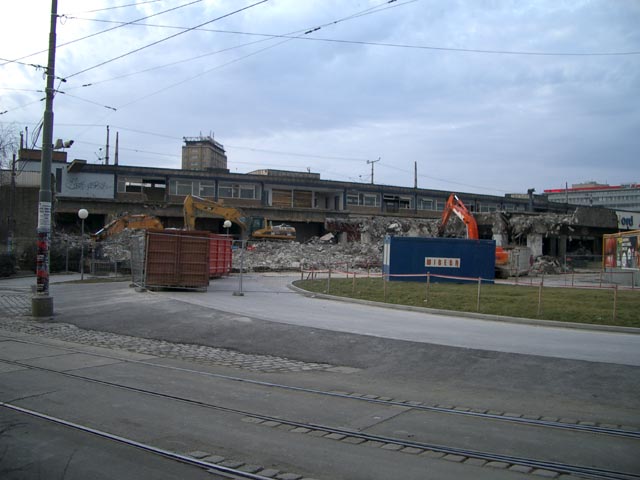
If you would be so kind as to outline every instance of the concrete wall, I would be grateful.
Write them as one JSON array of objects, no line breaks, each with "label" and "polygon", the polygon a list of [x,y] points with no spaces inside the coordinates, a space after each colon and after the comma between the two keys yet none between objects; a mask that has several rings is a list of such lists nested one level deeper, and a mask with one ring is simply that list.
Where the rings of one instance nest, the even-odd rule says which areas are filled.
[{"label": "concrete wall", "polygon": [[543,236],[539,234],[528,234],[527,237],[527,245],[531,250],[532,254],[534,258],[543,255]]},{"label": "concrete wall", "polygon": [[110,174],[86,173],[82,172],[76,173],[67,172],[66,168],[57,168],[54,173],[56,174],[56,181],[60,189],[59,195],[67,197],[89,198],[114,199],[114,185],[115,187],[114,175]]}]

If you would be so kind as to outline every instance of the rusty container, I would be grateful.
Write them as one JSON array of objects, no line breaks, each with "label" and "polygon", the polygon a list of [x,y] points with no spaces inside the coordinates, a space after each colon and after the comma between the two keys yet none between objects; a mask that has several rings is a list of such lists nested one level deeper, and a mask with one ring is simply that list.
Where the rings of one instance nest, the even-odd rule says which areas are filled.
[{"label": "rusty container", "polygon": [[209,278],[216,278],[225,276],[230,274],[232,266],[232,245],[233,239],[230,235],[210,234],[209,239]]},{"label": "rusty container", "polygon": [[174,230],[148,230],[146,236],[145,261],[145,286],[149,288],[158,287],[206,290],[209,283],[209,232]]}]

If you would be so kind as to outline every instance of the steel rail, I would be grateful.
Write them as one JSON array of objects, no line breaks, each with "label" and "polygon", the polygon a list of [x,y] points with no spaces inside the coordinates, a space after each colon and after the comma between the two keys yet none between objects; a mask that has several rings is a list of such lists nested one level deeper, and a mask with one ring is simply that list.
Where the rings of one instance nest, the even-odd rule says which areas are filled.
[{"label": "steel rail", "polygon": [[[455,409],[421,404],[416,402],[400,402],[392,400],[385,400],[363,396],[354,396],[347,393],[335,392],[275,383],[222,374],[201,371],[187,368],[164,365],[142,360],[123,359],[103,354],[91,353],[92,355],[124,362],[183,372],[203,376],[267,387],[346,399],[391,406],[397,406],[411,408],[417,410],[427,411],[487,419],[510,423],[550,428],[554,428],[585,433],[598,434],[635,439],[640,439],[640,430],[619,429],[594,425],[584,425],[577,423],[568,423],[557,421],[517,417]],[[15,340],[22,343],[41,345],[47,345],[39,342]],[[81,351],[70,348],[55,346],[58,348],[76,353]],[[0,359],[0,361],[12,362],[7,360]]]},{"label": "steel rail", "polygon": [[[515,465],[520,465],[538,469],[550,470],[559,473],[583,475],[591,478],[613,480],[631,480],[640,479],[640,474],[629,473],[606,469],[541,460],[456,447],[405,440],[400,439],[318,424],[287,420],[282,418],[208,403],[174,395],[160,393],[138,387],[134,387],[46,368],[33,366],[17,361],[7,361],[10,363],[32,369],[44,371],[75,379],[163,399],[167,399],[214,410],[288,425],[297,428],[313,429],[365,440],[435,451],[447,454],[458,455],[490,461],[497,461]],[[0,402],[0,406],[9,408],[15,406],[10,403]]]},{"label": "steel rail", "polygon": [[270,478],[219,465],[156,447],[104,431],[55,417],[39,412],[0,401],[0,406],[8,409],[77,430],[130,446],[183,463],[215,471],[222,474],[234,476],[229,478],[244,478],[254,480],[270,480]]}]

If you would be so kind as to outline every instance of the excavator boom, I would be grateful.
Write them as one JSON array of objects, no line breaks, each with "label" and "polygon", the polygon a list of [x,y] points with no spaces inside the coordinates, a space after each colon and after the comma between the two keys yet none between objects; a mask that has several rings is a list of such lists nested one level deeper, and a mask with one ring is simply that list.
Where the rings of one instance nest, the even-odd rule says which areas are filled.
[{"label": "excavator boom", "polygon": [[472,239],[478,239],[479,237],[477,222],[473,216],[468,210],[462,201],[453,192],[449,197],[446,203],[442,216],[441,222],[438,228],[438,235],[439,237],[443,236],[447,224],[452,213],[462,220],[465,224],[467,229],[467,238]]},{"label": "excavator boom", "polygon": [[128,214],[115,219],[106,225],[101,229],[92,235],[93,239],[97,241],[103,240],[119,233],[126,229],[163,229],[163,225],[157,217],[141,214]]},{"label": "excavator boom", "polygon": [[221,203],[214,201],[191,195],[187,195],[183,203],[184,219],[184,225],[186,230],[195,230],[195,222],[197,217],[203,212],[209,214],[222,217],[234,223],[240,227],[242,231],[246,230],[247,226],[245,222],[245,214],[240,210],[232,207],[228,207]]}]

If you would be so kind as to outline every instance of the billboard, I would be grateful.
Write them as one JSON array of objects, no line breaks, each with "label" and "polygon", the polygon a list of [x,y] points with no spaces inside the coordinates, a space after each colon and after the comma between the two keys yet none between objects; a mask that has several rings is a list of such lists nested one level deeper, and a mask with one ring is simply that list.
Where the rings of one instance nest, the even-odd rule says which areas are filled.
[{"label": "billboard", "polygon": [[603,267],[631,268],[636,269],[640,268],[640,229],[632,231],[606,235],[603,236]]},{"label": "billboard", "polygon": [[636,230],[640,229],[640,212],[619,211],[615,211],[618,219],[618,230]]}]

